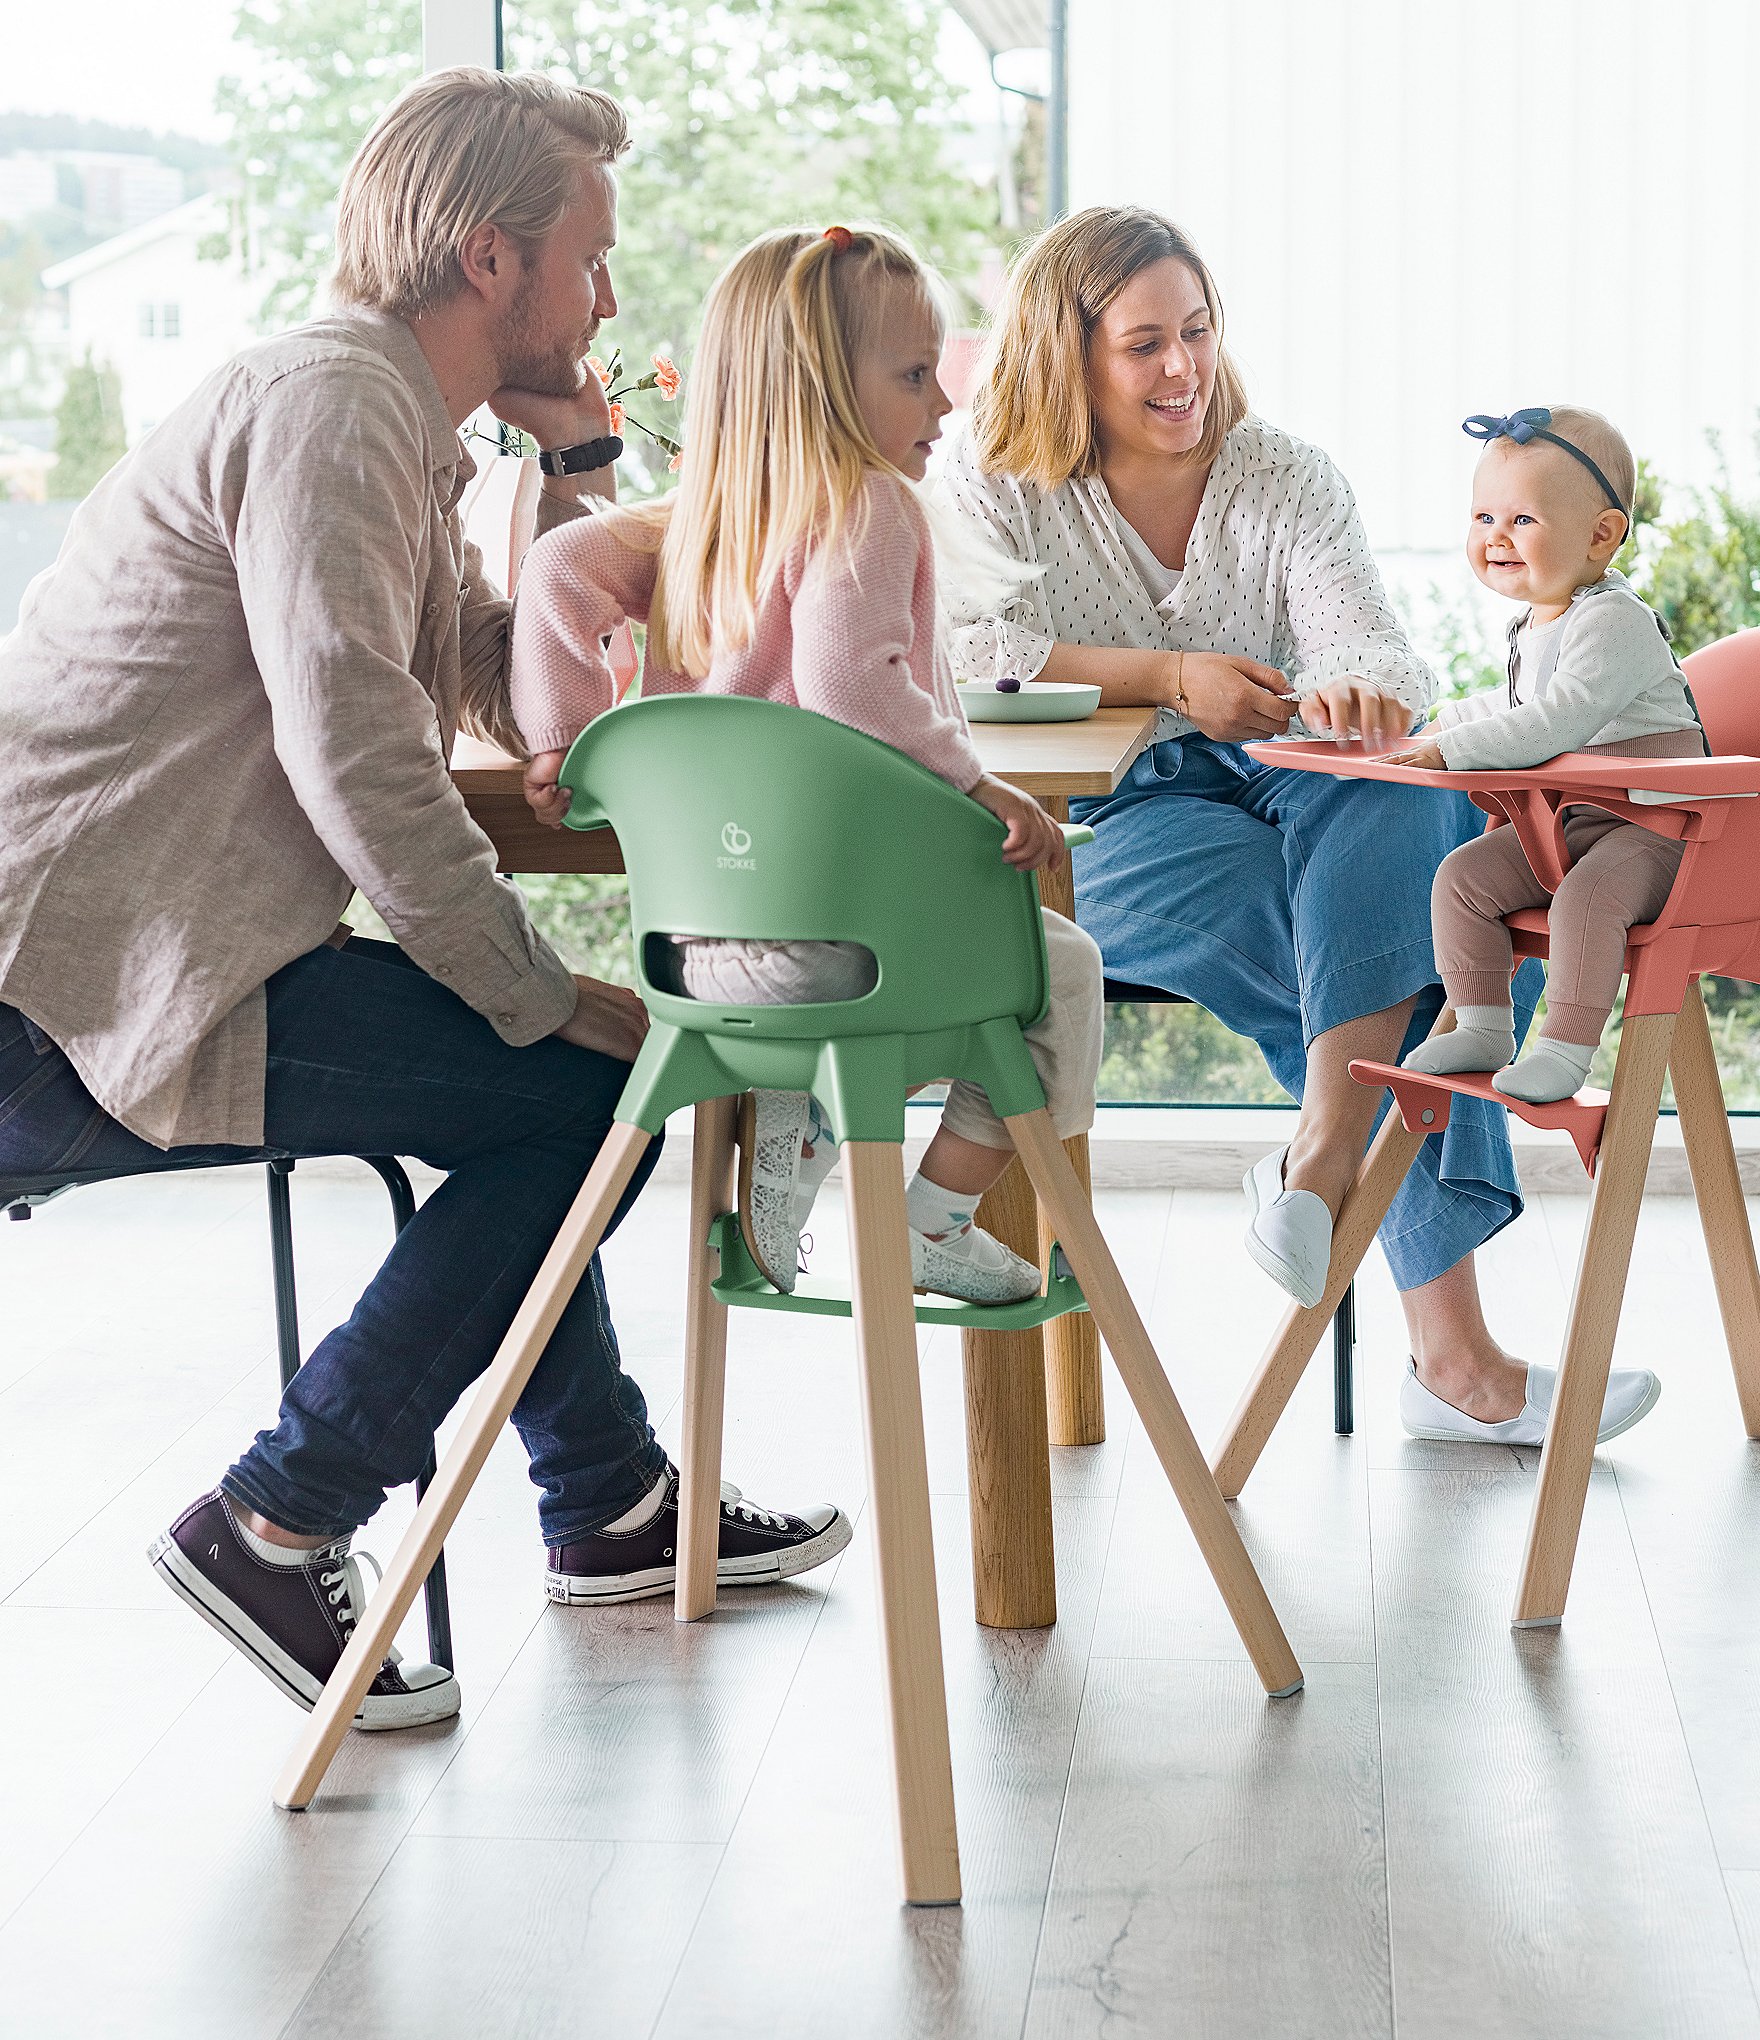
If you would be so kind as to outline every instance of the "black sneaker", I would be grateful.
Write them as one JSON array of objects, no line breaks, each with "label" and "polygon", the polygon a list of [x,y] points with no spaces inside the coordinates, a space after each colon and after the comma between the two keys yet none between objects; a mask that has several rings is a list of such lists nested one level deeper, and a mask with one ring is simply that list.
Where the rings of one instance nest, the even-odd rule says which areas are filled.
[{"label": "black sneaker", "polygon": [[[241,1538],[230,1499],[218,1489],[193,1504],[149,1546],[148,1557],[173,1591],[299,1705],[311,1711],[344,1649],[364,1603],[361,1575],[346,1538],[312,1552],[303,1564],[285,1568],[264,1562]],[[436,1665],[403,1663],[394,1649],[382,1666],[354,1718],[354,1727],[372,1732],[425,1725],[457,1715],[461,1691],[452,1672]]]},{"label": "black sneaker", "polygon": [[[599,1532],[549,1551],[545,1587],[552,1600],[577,1605],[602,1605],[655,1597],[672,1592],[676,1579],[679,1473],[669,1465],[665,1495],[655,1515],[634,1531]],[[745,1500],[737,1486],[722,1484],[717,1582],[722,1586],[771,1583],[815,1568],[845,1549],[852,1535],[848,1519],[834,1505],[820,1505],[803,1516],[764,1510]]]}]

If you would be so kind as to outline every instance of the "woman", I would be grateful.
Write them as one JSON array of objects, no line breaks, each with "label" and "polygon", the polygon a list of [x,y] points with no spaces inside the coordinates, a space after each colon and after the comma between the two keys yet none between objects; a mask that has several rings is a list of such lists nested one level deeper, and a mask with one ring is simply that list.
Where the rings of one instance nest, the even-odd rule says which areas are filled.
[{"label": "woman", "polygon": [[[1018,264],[996,318],[970,434],[949,463],[948,498],[979,535],[1037,571],[1005,602],[952,599],[957,677],[1095,682],[1109,704],[1160,707],[1156,739],[1114,795],[1078,805],[1098,839],[1075,860],[1078,918],[1101,943],[1110,976],[1183,993],[1256,1042],[1302,1109],[1290,1144],[1248,1175],[1252,1258],[1304,1304],[1319,1300],[1333,1227],[1384,1095],[1349,1078],[1353,1058],[1393,1061],[1428,1032],[1441,1006],[1430,943],[1430,885],[1440,859],[1483,824],[1465,797],[1264,767],[1240,746],[1306,728],[1403,735],[1436,691],[1388,607],[1348,486],[1324,454],[1251,416],[1239,374],[1223,347],[1220,298],[1196,248],[1168,219],[1138,208],[1093,208],[1052,227]],[[1483,1320],[1471,1254],[1522,1209],[1502,1110],[1462,1099],[1444,1136],[1427,1141],[1379,1233],[1404,1304],[1414,1361],[1402,1389],[1402,1418],[1415,1436],[1538,1443],[1551,1397],[1552,1370],[1524,1367],[1500,1350]],[[1649,1375],[1614,1376],[1604,1433],[1655,1392]]]}]

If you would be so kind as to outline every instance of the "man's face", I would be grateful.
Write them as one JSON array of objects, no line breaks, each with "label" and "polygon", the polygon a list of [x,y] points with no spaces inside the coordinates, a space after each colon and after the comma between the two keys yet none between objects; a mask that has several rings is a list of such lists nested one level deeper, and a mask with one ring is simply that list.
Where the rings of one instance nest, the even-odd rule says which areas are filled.
[{"label": "man's face", "polygon": [[576,198],[525,268],[496,333],[500,385],[550,396],[571,397],[581,389],[585,372],[582,363],[601,324],[616,314],[617,305],[607,261],[616,236],[617,181],[609,163],[585,164],[578,173]]}]

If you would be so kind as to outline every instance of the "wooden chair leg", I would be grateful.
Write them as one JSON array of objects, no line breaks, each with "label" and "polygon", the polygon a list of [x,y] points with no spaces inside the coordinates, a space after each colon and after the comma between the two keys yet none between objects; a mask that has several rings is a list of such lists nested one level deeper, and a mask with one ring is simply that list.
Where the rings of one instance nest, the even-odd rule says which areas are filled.
[{"label": "wooden chair leg", "polygon": [[1389,1111],[1342,1206],[1334,1229],[1331,1263],[1324,1291],[1316,1306],[1290,1305],[1223,1435],[1211,1464],[1223,1496],[1237,1498],[1350,1286],[1426,1135],[1407,1131],[1397,1111]]},{"label": "wooden chair leg", "polygon": [[954,1904],[961,1891],[901,1152],[895,1144],[851,1141],[842,1148],[847,1182],[853,1311],[861,1370],[880,1618],[896,1784],[905,1897],[911,1904]]},{"label": "wooden chair leg", "polygon": [[461,1427],[327,1683],[275,1786],[276,1804],[297,1811],[309,1805],[416,1594],[590,1260],[652,1137],[638,1127],[614,1124],[475,1395]]},{"label": "wooden chair leg", "polygon": [[1699,984],[1690,988],[1677,1022],[1670,1062],[1676,1103],[1747,1436],[1760,1439],[1760,1274],[1713,1045]]},{"label": "wooden chair leg", "polygon": [[695,1110],[692,1157],[685,1364],[675,1616],[678,1621],[693,1621],[712,1613],[716,1604],[724,1395],[728,1313],[710,1289],[718,1258],[708,1240],[713,1222],[734,1207],[733,1130],[737,1099],[725,1097],[699,1103]]},{"label": "wooden chair leg", "polygon": [[1673,1014],[1629,1016],[1625,1019],[1538,1481],[1530,1531],[1513,1620],[1518,1628],[1557,1624],[1565,1606],[1664,1079],[1677,1023]]},{"label": "wooden chair leg", "polygon": [[1278,1698],[1300,1689],[1303,1675],[1234,1522],[1192,1432],[1046,1112],[1042,1109],[1005,1121],[1042,1205],[1050,1216],[1133,1403],[1264,1686]]}]

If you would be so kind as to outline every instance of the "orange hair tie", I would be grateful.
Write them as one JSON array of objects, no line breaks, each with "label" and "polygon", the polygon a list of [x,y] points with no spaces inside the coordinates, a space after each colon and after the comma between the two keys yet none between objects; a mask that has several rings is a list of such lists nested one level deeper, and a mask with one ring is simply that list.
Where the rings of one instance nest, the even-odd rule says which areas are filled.
[{"label": "orange hair tie", "polygon": [[848,252],[852,245],[853,236],[847,226],[835,225],[826,229],[822,237],[832,242],[836,251],[840,253]]}]

